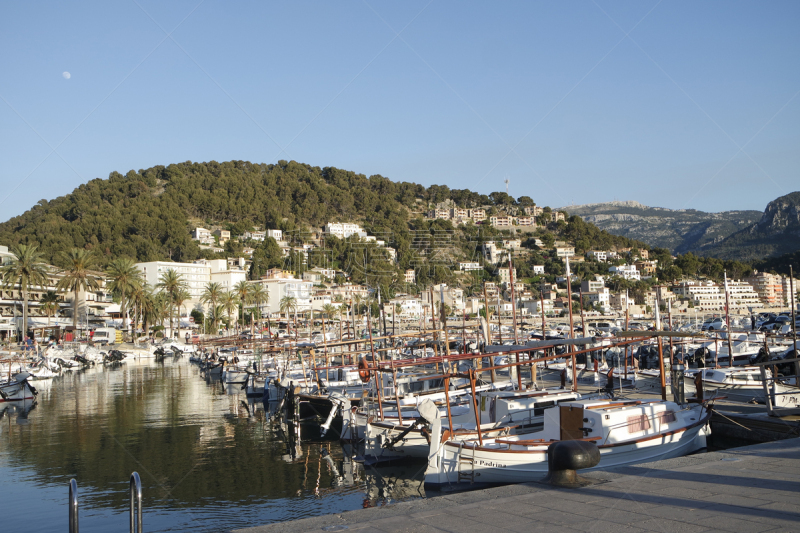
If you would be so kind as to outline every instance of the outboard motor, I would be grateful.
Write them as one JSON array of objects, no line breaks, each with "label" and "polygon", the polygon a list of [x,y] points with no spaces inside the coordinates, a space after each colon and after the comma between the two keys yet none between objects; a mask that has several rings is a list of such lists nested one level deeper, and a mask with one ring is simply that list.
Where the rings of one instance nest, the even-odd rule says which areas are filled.
[{"label": "outboard motor", "polygon": [[320,432],[321,437],[324,437],[329,429],[335,417],[339,411],[346,412],[350,410],[351,403],[347,397],[337,392],[331,392],[328,396],[328,398],[331,402],[333,404],[331,409],[325,422],[321,425]]}]

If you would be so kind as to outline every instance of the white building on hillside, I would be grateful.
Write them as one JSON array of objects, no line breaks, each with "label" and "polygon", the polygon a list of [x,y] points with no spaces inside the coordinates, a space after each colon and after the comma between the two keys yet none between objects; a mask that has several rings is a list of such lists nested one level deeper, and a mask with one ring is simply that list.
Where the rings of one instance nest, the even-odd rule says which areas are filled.
[{"label": "white building on hillside", "polygon": [[286,297],[290,297],[294,298],[298,314],[312,309],[313,286],[313,282],[298,279],[286,273],[280,273],[271,271],[260,280],[253,282],[263,286],[269,295],[269,301],[260,306],[261,313],[269,313],[273,315],[280,313],[281,300]]},{"label": "white building on hillside", "polygon": [[367,234],[359,225],[350,223],[328,223],[325,227],[325,232],[333,236],[335,236],[341,239],[345,239],[353,235],[357,235],[362,238],[366,238]]},{"label": "white building on hillside", "polygon": [[[726,302],[724,285],[719,285],[711,281],[683,281],[679,285],[673,286],[672,290],[676,296],[691,299],[697,309],[703,311],[721,311],[725,309]],[[739,281],[728,281],[730,308],[730,312],[748,312],[748,308],[762,308],[763,304],[750,284]]]},{"label": "white building on hillside", "polygon": [[420,297],[411,295],[399,295],[388,302],[393,306],[400,305],[399,316],[408,317],[418,317],[422,315],[422,301]]},{"label": "white building on hillside", "polygon": [[264,241],[266,237],[266,231],[246,231],[242,236],[242,240],[246,240],[250,239],[258,241]]},{"label": "white building on hillside", "polygon": [[191,231],[191,235],[192,239],[198,241],[203,244],[214,244],[214,239],[211,232],[207,229],[200,227],[198,227]]},{"label": "white building on hillside", "polygon": [[616,275],[628,280],[640,280],[641,276],[639,272],[634,265],[629,265],[625,265],[615,266],[610,267],[609,271],[612,275]]}]

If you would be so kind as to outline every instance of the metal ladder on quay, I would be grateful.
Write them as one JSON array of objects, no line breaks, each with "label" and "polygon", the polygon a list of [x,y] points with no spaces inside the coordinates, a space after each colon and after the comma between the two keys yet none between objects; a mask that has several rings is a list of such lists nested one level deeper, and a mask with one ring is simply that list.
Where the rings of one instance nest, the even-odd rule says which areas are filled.
[{"label": "metal ladder on quay", "polygon": [[[143,533],[142,522],[142,489],[140,477],[137,472],[132,472],[130,479],[130,533]],[[69,533],[79,533],[79,511],[77,481],[73,478],[69,483]]]}]

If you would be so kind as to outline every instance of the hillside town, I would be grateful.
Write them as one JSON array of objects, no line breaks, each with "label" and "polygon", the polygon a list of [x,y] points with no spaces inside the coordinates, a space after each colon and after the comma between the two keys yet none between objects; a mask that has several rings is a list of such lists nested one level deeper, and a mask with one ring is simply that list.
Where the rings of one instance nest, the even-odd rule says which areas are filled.
[{"label": "hillside town", "polygon": [[[214,258],[189,262],[161,261],[138,262],[133,265],[147,286],[162,292],[166,273],[176,275],[185,291],[175,309],[178,329],[210,331],[206,317],[217,314],[212,308],[225,297],[238,299],[213,321],[223,328],[233,328],[232,310],[242,319],[245,312],[278,319],[292,313],[322,313],[336,308],[368,305],[372,312],[394,319],[421,320],[436,314],[436,301],[442,302],[451,318],[478,316],[487,306],[490,316],[530,318],[539,316],[566,317],[571,309],[584,311],[587,316],[651,317],[656,309],[700,319],[726,311],[726,285],[729,313],[746,316],[766,310],[777,311],[791,306],[791,280],[786,276],[756,270],[746,277],[720,282],[705,278],[658,280],[659,264],[646,248],[593,249],[577,256],[574,243],[555,240],[545,232],[548,224],[565,223],[565,213],[535,206],[516,207],[508,213],[499,213],[493,208],[463,209],[445,204],[425,212],[428,220],[443,220],[458,226],[488,226],[496,230],[492,237],[476,240],[473,255],[446,263],[453,281],[419,285],[418,271],[429,267],[423,264],[400,271],[390,288],[352,282],[351,272],[339,265],[310,265],[312,256],[326,247],[326,239],[336,238],[355,246],[369,246],[383,254],[383,259],[397,269],[397,252],[391,245],[391,235],[381,238],[369,234],[361,225],[350,222],[330,222],[320,229],[310,230],[300,239],[275,228],[253,228],[236,235],[221,227],[191,229],[191,237]],[[88,284],[75,291],[64,290],[65,269],[46,264],[46,282],[28,289],[28,329],[56,328],[87,330],[119,322],[125,311],[108,275],[100,271],[91,273],[96,284]],[[0,299],[0,336],[6,340],[17,340],[21,326],[23,297],[19,284],[6,283]],[[255,249],[268,240],[279,248],[284,265],[268,268],[255,278],[252,266]],[[5,266],[16,260],[7,246],[0,246],[0,258]],[[533,250],[548,258],[548,264],[530,264]],[[246,285],[261,295],[259,301],[248,300]],[[518,276],[519,265],[526,265],[526,276]],[[530,231],[539,228],[541,237],[532,237]],[[168,318],[164,312],[156,321],[162,324]],[[239,256],[230,256],[231,249],[241,252]],[[636,290],[629,290],[634,282],[640,282]],[[217,297],[209,298],[209,287]]]}]

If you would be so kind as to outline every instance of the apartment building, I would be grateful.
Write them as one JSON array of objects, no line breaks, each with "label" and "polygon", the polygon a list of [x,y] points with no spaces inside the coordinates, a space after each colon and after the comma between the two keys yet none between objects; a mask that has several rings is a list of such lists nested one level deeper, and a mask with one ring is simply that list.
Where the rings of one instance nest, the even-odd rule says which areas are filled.
[{"label": "apartment building", "polygon": [[141,271],[144,279],[150,286],[155,287],[160,283],[163,275],[170,269],[176,271],[187,285],[187,289],[193,302],[199,302],[202,295],[206,287],[211,280],[211,266],[203,263],[187,263],[160,261],[136,263],[135,267]]},{"label": "apartment building", "polygon": [[527,206],[523,208],[523,212],[527,215],[535,217],[539,216],[543,214],[543,208],[538,206]]},{"label": "apartment building", "polygon": [[502,267],[498,269],[498,273],[500,280],[503,285],[508,285],[511,281],[511,275],[512,273],[516,281],[516,268],[512,268],[510,272],[508,267]]},{"label": "apartment building", "polygon": [[562,259],[574,257],[575,255],[575,251],[574,247],[566,246],[558,246],[555,248],[556,256]]},{"label": "apartment building", "polygon": [[472,209],[468,210],[468,217],[472,219],[476,223],[486,220],[486,213],[485,209],[479,208],[475,208],[477,209]]},{"label": "apartment building", "polygon": [[217,229],[213,231],[213,235],[216,237],[220,244],[224,244],[231,239],[231,233],[227,230]]},{"label": "apartment building", "polygon": [[416,280],[415,277],[415,271],[412,269],[407,269],[404,274],[404,282],[410,284],[414,284]]},{"label": "apartment building", "polygon": [[591,280],[585,280],[581,282],[581,289],[584,293],[601,291],[605,286],[603,281]]},{"label": "apartment building", "polygon": [[614,266],[610,267],[608,271],[612,275],[616,275],[628,280],[641,280],[641,274],[637,269],[635,265],[626,265]]},{"label": "apartment building", "polygon": [[641,260],[634,263],[635,267],[639,270],[642,275],[649,276],[655,275],[657,266],[657,262],[655,261]]},{"label": "apartment building", "polygon": [[197,227],[191,231],[191,238],[203,244],[214,244],[214,240],[211,232],[207,229],[201,227]]},{"label": "apartment building", "polygon": [[483,270],[479,263],[475,262],[459,262],[459,271],[476,271]]},{"label": "apartment building", "polygon": [[509,227],[513,226],[514,217],[508,216],[493,216],[489,218],[490,226],[497,227]]},{"label": "apartment building", "polygon": [[450,209],[449,218],[456,219],[464,219],[469,218],[467,209],[457,208],[458,207]]},{"label": "apartment building", "polygon": [[608,259],[608,255],[606,251],[596,251],[589,251],[586,255],[587,259],[593,259],[600,262],[606,262]]},{"label": "apartment building", "polygon": [[535,218],[530,216],[521,216],[517,218],[518,225],[522,227],[535,227]]},{"label": "apartment building", "polygon": [[266,237],[266,231],[257,231],[246,231],[242,236],[242,240],[246,241],[247,240],[264,241]]},{"label": "apartment building", "polygon": [[[465,307],[464,292],[461,288],[448,286],[447,284],[441,284],[432,286],[433,292],[433,302],[437,307],[437,317],[439,313],[438,306],[443,299],[444,303],[455,312],[462,313]],[[431,291],[423,291],[421,295],[422,305],[430,305],[431,301],[430,299]]]},{"label": "apartment building", "polygon": [[[684,281],[677,285],[673,286],[672,290],[676,296],[690,299],[698,310],[707,311],[724,311],[726,302],[725,287],[710,281]],[[764,307],[758,296],[750,284],[742,281],[728,281],[728,288],[731,312],[748,312],[749,308],[755,309]]]}]

